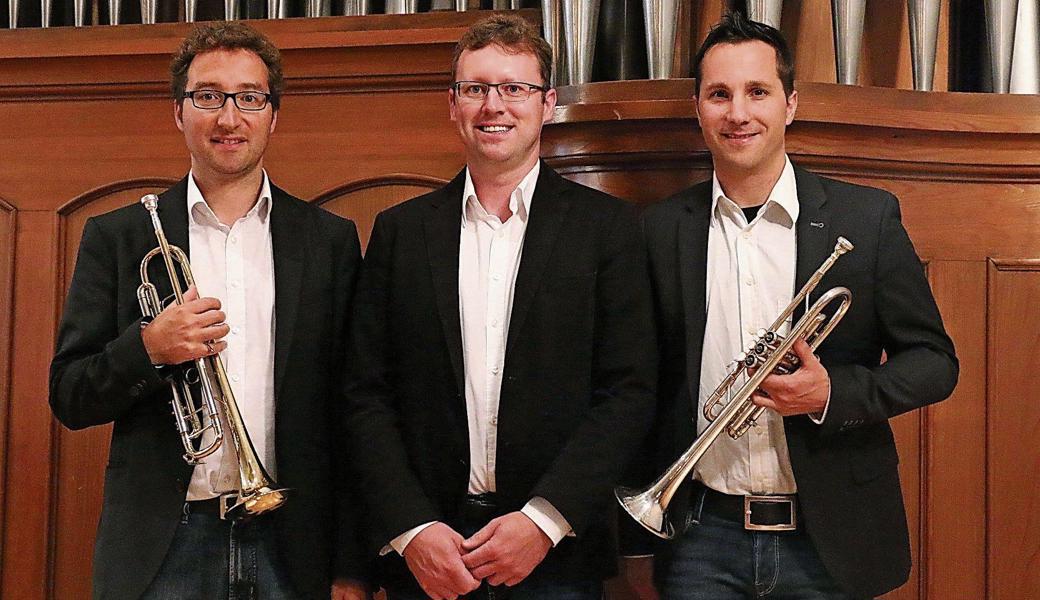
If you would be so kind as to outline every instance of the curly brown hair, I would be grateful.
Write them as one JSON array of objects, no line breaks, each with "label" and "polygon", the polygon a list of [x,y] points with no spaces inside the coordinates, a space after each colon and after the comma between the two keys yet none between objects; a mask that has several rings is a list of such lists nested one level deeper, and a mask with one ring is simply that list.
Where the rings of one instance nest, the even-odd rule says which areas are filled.
[{"label": "curly brown hair", "polygon": [[268,38],[247,25],[232,21],[200,25],[194,28],[183,41],[174,56],[170,65],[171,91],[175,101],[183,102],[190,64],[197,55],[216,50],[234,50],[241,49],[250,51],[257,55],[267,67],[270,102],[276,112],[280,106],[280,100],[284,87],[281,57],[279,50]]},{"label": "curly brown hair", "polygon": [[518,15],[497,14],[478,21],[462,36],[455,48],[451,70],[452,80],[455,81],[459,59],[463,52],[469,50],[478,50],[493,44],[510,53],[518,54],[525,53],[535,56],[538,60],[542,78],[542,85],[551,87],[552,65],[552,49],[532,24]]}]

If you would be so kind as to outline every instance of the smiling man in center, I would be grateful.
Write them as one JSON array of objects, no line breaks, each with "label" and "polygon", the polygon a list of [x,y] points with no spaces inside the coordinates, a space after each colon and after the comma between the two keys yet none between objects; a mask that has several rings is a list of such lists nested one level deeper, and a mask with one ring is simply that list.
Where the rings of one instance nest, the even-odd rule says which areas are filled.
[{"label": "smiling man in center", "polygon": [[422,598],[600,599],[603,580],[615,569],[608,520],[612,486],[646,432],[654,402],[655,347],[645,255],[634,209],[620,200],[566,180],[539,160],[541,128],[553,115],[557,94],[551,87],[551,49],[530,24],[515,16],[493,16],[474,25],[459,42],[453,61],[449,109],[465,148],[466,168],[441,189],[384,211],[375,223],[356,300],[350,364],[354,374],[347,388],[349,429],[372,512],[371,526],[386,558],[385,583],[390,600]]}]

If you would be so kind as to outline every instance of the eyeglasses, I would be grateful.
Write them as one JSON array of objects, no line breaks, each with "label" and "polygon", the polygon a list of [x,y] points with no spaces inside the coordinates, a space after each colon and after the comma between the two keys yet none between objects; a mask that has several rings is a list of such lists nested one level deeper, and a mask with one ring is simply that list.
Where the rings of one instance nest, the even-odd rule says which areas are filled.
[{"label": "eyeglasses", "polygon": [[259,111],[264,109],[268,104],[271,94],[252,90],[229,93],[216,90],[200,89],[201,90],[186,91],[183,97],[191,99],[192,103],[196,108],[206,110],[214,110],[222,108],[225,104],[229,97],[238,109],[245,111]]},{"label": "eyeglasses", "polygon": [[458,97],[470,101],[483,101],[487,96],[491,88],[495,88],[503,101],[510,102],[524,102],[534,93],[539,91],[544,92],[548,90],[548,86],[540,86],[524,82],[512,82],[490,83],[471,81],[456,81],[452,86]]}]

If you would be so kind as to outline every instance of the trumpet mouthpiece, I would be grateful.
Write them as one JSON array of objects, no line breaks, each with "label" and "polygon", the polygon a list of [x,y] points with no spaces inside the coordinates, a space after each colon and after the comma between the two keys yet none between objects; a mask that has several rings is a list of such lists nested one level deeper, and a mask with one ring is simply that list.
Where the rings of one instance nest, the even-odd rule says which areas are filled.
[{"label": "trumpet mouthpiece", "polygon": [[850,251],[854,249],[854,245],[845,237],[839,236],[836,243],[835,250],[843,254]]},{"label": "trumpet mouthpiece", "polygon": [[141,197],[140,201],[148,211],[153,211],[157,208],[158,196],[154,194],[147,194]]}]

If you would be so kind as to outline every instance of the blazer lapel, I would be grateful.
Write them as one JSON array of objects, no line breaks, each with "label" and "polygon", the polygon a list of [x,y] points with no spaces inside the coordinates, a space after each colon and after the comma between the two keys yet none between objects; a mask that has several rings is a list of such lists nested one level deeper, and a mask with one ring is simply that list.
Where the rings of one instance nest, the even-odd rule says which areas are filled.
[{"label": "blazer lapel", "polygon": [[[826,204],[827,198],[819,179],[814,175],[795,166],[796,183],[799,205],[799,214],[796,225],[796,242],[797,252],[795,293],[801,289],[809,278],[819,267],[832,250],[834,241],[830,232],[830,214]],[[805,311],[805,302],[801,302],[793,314],[793,322],[797,322]]]},{"label": "blazer lapel", "polygon": [[[177,246],[190,257],[190,250],[188,242],[187,181],[186,177],[159,195],[158,211],[163,230],[169,244]],[[143,214],[147,215],[147,211],[142,206],[141,210]],[[148,228],[151,232],[150,220]],[[156,242],[153,234],[152,241]]]},{"label": "blazer lapel", "polygon": [[462,170],[448,185],[441,189],[429,205],[423,223],[427,252],[433,284],[436,303],[459,393],[464,389],[464,373],[459,302],[459,248],[461,231],[462,199],[466,170]]},{"label": "blazer lapel", "polygon": [[304,269],[304,246],[306,237],[299,234],[305,229],[301,212],[293,200],[283,190],[271,185],[270,225],[274,263],[275,287],[275,354],[274,375],[275,397],[279,398],[288,356],[292,343]]},{"label": "blazer lapel", "polygon": [[514,288],[514,296],[506,347],[506,362],[523,324],[542,281],[559,232],[571,203],[561,192],[563,178],[543,162],[530,206],[529,218],[524,238],[522,254]]},{"label": "blazer lapel", "polygon": [[[685,208],[680,215],[677,238],[679,262],[679,276],[686,328],[687,383],[689,387],[690,397],[695,402],[699,395],[699,374],[706,323],[706,289],[708,234],[711,214],[711,181],[692,189]],[[684,437],[682,443],[689,443]]]}]

